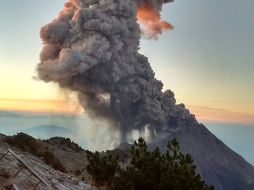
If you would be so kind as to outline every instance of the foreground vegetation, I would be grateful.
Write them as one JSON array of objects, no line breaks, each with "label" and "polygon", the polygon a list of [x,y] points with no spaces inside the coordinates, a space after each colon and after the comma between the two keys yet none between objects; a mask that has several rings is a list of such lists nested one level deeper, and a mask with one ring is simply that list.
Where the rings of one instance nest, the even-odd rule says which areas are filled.
[{"label": "foreground vegetation", "polygon": [[164,154],[161,153],[157,147],[154,151],[148,151],[147,146],[144,139],[140,138],[130,149],[131,157],[130,163],[125,167],[119,164],[119,156],[114,156],[108,152],[106,153],[93,152],[88,152],[88,159],[89,163],[87,166],[87,170],[91,176],[94,183],[97,186],[101,189],[114,190],[213,190],[214,188],[205,184],[200,175],[196,173],[196,167],[193,163],[192,157],[188,154],[183,154],[180,150],[179,143],[174,139],[167,144],[168,151]]},{"label": "foreground vegetation", "polygon": [[49,150],[47,146],[43,145],[41,142],[30,136],[24,133],[19,133],[16,135],[7,137],[5,140],[5,142],[12,146],[14,146],[22,150],[23,151],[28,152],[36,156],[41,157],[44,159],[45,163],[52,166],[53,168],[62,172],[66,172],[66,170],[62,163],[61,162],[55,155],[52,151]]}]

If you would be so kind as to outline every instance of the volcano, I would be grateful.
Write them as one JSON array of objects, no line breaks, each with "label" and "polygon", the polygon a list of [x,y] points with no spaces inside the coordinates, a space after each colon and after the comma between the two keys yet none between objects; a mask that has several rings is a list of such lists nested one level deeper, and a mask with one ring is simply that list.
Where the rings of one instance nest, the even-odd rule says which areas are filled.
[{"label": "volcano", "polygon": [[204,180],[209,184],[214,186],[216,190],[254,190],[254,167],[245,160],[238,154],[233,151],[228,147],[220,140],[215,136],[202,124],[197,125],[179,126],[175,128],[171,128],[167,133],[163,139],[160,139],[148,145],[150,148],[159,147],[161,151],[165,152],[166,148],[167,142],[175,138],[179,141],[181,149],[183,150],[183,152],[191,154],[193,158],[198,171]]},{"label": "volcano", "polygon": [[173,25],[161,20],[160,12],[164,4],[173,1],[153,0],[69,0],[65,5],[64,9],[59,13],[58,17],[41,29],[41,37],[44,44],[40,57],[40,62],[37,67],[39,79],[48,82],[56,82],[60,87],[76,92],[80,103],[88,115],[93,119],[103,118],[109,123],[115,133],[119,133],[119,142],[126,142],[129,135],[135,130],[141,133],[145,130],[149,132],[149,136],[152,141],[151,147],[159,146],[164,152],[168,140],[174,137],[179,141],[184,151],[190,153],[193,157],[200,173],[207,183],[214,185],[219,190],[254,190],[254,168],[238,155],[232,151],[196,120],[194,115],[182,104],[176,104],[174,93],[170,90],[163,91],[163,83],[155,78],[155,74],[151,67],[147,57],[139,53],[139,45],[141,36],[151,39],[157,39],[162,32],[173,29]]}]

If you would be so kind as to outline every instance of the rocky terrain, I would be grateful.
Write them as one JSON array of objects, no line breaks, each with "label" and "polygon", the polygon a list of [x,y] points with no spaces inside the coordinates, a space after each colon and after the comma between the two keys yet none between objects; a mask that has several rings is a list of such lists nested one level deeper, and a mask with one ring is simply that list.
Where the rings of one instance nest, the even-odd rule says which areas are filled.
[{"label": "rocky terrain", "polygon": [[[79,179],[73,175],[64,173],[56,170],[52,168],[52,167],[48,165],[40,158],[25,152],[19,150],[14,147],[11,147],[25,162],[28,165],[36,172],[55,190],[95,190],[95,189],[83,181]],[[16,184],[20,189],[28,190],[33,189],[38,180],[30,175],[28,171],[24,170],[15,178],[12,177],[15,173],[20,167],[18,162],[12,155],[8,154],[4,159],[0,161],[0,189]],[[6,147],[3,142],[4,136],[1,136],[0,141],[0,155],[3,155],[6,151]],[[47,190],[49,189],[42,184],[36,189],[43,190]],[[59,156],[64,156],[63,154],[59,154]],[[67,150],[65,154],[69,154]],[[61,152],[60,150],[57,154]],[[70,160],[70,155],[69,158]]]},{"label": "rocky terrain", "polygon": [[[158,146],[162,152],[166,152],[166,146],[169,140],[175,138],[179,141],[182,151],[191,154],[197,167],[198,171],[206,182],[211,185],[214,185],[216,190],[254,190],[254,167],[246,161],[239,155],[229,148],[202,125],[197,125],[193,126],[184,126],[172,128],[162,134],[158,134],[158,139],[148,144],[148,149],[153,149]],[[87,161],[86,156],[87,152],[68,139],[60,137],[54,137],[47,140],[42,140],[34,139],[39,145],[37,149],[45,149],[54,154],[64,167],[66,173],[63,173],[54,169],[50,166],[44,163],[44,159],[22,151],[14,146],[10,147],[19,155],[53,187],[53,189],[80,189],[89,190],[94,188],[86,184],[91,184],[91,180],[88,175],[86,169]],[[9,155],[2,161],[0,161],[0,184],[5,184],[9,183],[8,177],[16,171],[18,167],[17,161]],[[114,150],[111,151],[112,154],[119,154],[121,164],[126,165],[129,160],[129,155],[127,150],[130,148],[130,144],[124,143]],[[26,174],[22,172],[14,182],[29,188],[35,179],[33,179]],[[3,145],[7,136],[1,136],[0,141],[0,153],[3,154],[6,150]],[[45,189],[42,185],[39,189]]]}]

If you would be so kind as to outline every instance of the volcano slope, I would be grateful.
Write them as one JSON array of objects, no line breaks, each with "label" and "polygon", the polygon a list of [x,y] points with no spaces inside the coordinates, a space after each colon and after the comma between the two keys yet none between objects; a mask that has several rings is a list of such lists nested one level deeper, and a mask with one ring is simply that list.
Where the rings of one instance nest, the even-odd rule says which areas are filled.
[{"label": "volcano slope", "polygon": [[[148,149],[152,150],[159,146],[160,151],[165,153],[167,150],[167,145],[170,140],[176,138],[179,143],[182,152],[191,154],[192,158],[194,159],[194,163],[197,167],[198,172],[206,182],[208,184],[214,186],[216,190],[254,190],[254,167],[250,164],[243,158],[228,147],[220,140],[207,129],[204,125],[200,124],[191,124],[189,125],[185,125],[172,127],[172,125],[169,130],[163,132],[163,134],[158,134],[157,139],[150,143],[148,143]],[[125,150],[130,149],[131,145],[127,143],[123,143],[116,149]]]},{"label": "volcano slope", "polygon": [[175,128],[172,128],[165,133],[163,138],[156,140],[148,145],[149,149],[153,149],[158,146],[162,152],[166,152],[168,140],[175,138],[179,141],[181,149],[184,153],[190,153],[193,158],[198,171],[204,180],[210,185],[214,185],[216,190],[254,190],[254,167],[245,160],[239,155],[233,151],[228,147],[220,140],[209,131],[204,125],[200,124],[185,126],[179,126]]},{"label": "volcano slope", "polygon": [[120,142],[126,142],[128,136],[132,134],[133,130],[141,131],[148,129],[154,142],[151,146],[160,146],[163,151],[169,138],[175,137],[179,140],[184,151],[189,153],[193,156],[199,171],[207,182],[214,185],[219,190],[243,190],[254,189],[254,168],[215,137],[203,126],[198,123],[193,115],[181,104],[176,104],[174,93],[170,90],[163,91],[163,83],[156,79],[147,57],[140,54],[140,37],[144,35],[149,38],[156,38],[165,30],[173,29],[171,25],[160,18],[160,12],[164,3],[172,2],[169,0],[165,1],[159,0],[68,0],[64,8],[54,20],[42,27],[40,34],[44,45],[40,55],[40,62],[37,66],[38,78],[43,81],[57,83],[60,87],[77,93],[79,102],[89,116],[93,119],[105,119],[112,128],[110,132],[120,133]]}]

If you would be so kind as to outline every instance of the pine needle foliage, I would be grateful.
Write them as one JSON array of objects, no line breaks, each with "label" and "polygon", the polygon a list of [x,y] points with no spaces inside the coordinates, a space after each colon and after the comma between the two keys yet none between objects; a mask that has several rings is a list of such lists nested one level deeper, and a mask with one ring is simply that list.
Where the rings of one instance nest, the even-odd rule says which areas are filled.
[{"label": "pine needle foliage", "polygon": [[118,157],[115,157],[108,153],[103,155],[97,152],[88,154],[89,162],[87,169],[97,185],[98,186],[108,190],[214,190],[214,186],[209,186],[202,180],[200,175],[196,171],[196,167],[193,163],[193,160],[190,154],[183,154],[180,149],[180,146],[176,139],[168,142],[166,154],[162,154],[158,148],[152,151],[148,151],[146,143],[143,138],[139,138],[130,149],[131,158],[130,164],[124,168],[118,164]]}]

